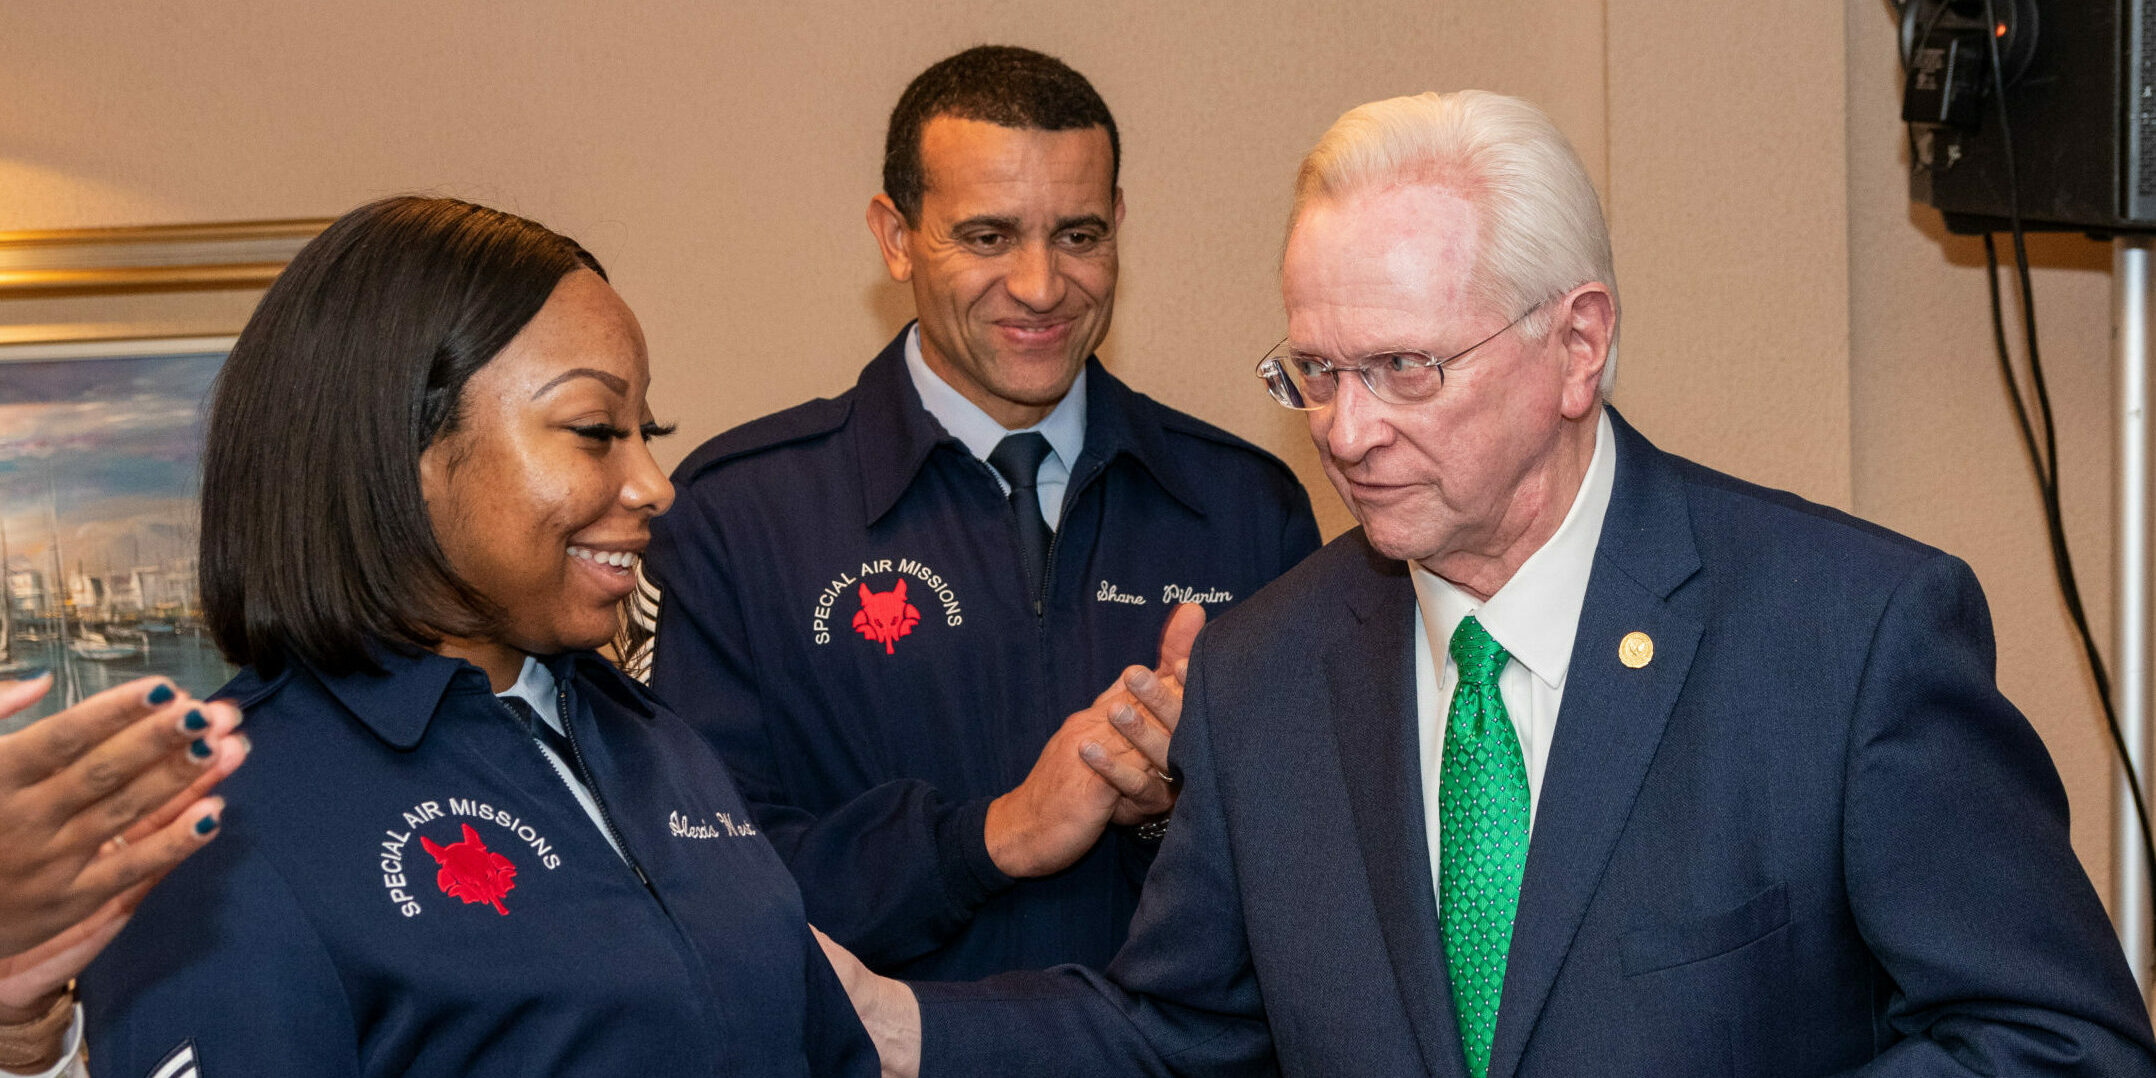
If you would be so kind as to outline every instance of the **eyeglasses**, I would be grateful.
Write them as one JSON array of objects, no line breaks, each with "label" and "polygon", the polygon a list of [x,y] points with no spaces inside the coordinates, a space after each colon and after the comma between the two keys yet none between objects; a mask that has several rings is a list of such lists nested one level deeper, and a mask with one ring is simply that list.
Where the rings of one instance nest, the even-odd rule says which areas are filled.
[{"label": "eyeglasses", "polygon": [[1370,356],[1358,365],[1344,365],[1293,350],[1283,338],[1255,368],[1274,400],[1291,409],[1312,411],[1331,406],[1338,393],[1340,373],[1353,372],[1377,399],[1393,405],[1413,405],[1432,399],[1443,386],[1445,368],[1506,333],[1550,301],[1539,301],[1493,333],[1462,350],[1442,358],[1417,350],[1394,350]]}]

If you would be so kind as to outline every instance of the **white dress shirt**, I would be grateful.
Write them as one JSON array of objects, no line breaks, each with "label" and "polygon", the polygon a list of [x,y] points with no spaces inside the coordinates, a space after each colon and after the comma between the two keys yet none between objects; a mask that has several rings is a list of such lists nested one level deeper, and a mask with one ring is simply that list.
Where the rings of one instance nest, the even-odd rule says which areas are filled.
[{"label": "white dress shirt", "polygon": [[[1020,430],[1008,430],[934,373],[922,357],[917,323],[908,333],[904,347],[905,362],[914,385],[926,409],[950,435],[958,439],[977,458],[985,462],[1005,436],[1032,431],[1044,435],[1052,450],[1043,460],[1037,474],[1037,494],[1044,519],[1051,530],[1058,528],[1063,500],[1072,467],[1082,449],[1086,424],[1086,372],[1083,367],[1062,401],[1039,424]],[[1008,498],[1011,485],[997,472],[996,480]]]},{"label": "white dress shirt", "polygon": [[1512,656],[1499,676],[1499,692],[1522,746],[1530,793],[1530,831],[1557,722],[1575,636],[1613,483],[1616,453],[1612,425],[1605,413],[1598,422],[1594,452],[1580,489],[1561,526],[1488,601],[1481,601],[1418,565],[1410,565],[1417,600],[1416,631],[1426,646],[1416,649],[1417,718],[1427,837],[1434,888],[1441,870],[1440,781],[1444,737],[1451,698],[1458,683],[1458,669],[1449,654],[1450,637],[1469,614]]}]

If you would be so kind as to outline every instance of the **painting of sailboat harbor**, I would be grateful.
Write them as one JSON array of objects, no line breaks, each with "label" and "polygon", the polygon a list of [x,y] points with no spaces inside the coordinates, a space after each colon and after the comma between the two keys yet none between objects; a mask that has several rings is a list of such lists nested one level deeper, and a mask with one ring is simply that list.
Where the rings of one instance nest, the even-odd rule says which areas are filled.
[{"label": "painting of sailboat harbor", "polygon": [[196,695],[208,695],[233,674],[203,630],[197,581],[198,499],[204,402],[230,341],[214,338],[0,349],[0,597],[0,680],[44,668],[55,674],[55,686],[37,706],[0,722],[2,734],[110,686],[161,673]]}]

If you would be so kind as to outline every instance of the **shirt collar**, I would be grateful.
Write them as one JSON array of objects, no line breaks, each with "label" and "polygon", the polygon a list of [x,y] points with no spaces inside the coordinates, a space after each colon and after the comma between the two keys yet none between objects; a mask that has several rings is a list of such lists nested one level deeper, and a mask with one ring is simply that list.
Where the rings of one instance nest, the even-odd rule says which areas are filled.
[{"label": "shirt collar", "polygon": [[527,654],[515,683],[508,689],[495,695],[506,698],[514,697],[522,700],[551,725],[558,726],[559,720],[555,716],[557,708],[555,697],[556,678],[545,663]]},{"label": "shirt collar", "polygon": [[[864,520],[873,525],[896,505],[939,444],[974,455],[929,413],[906,365],[906,345],[915,324],[909,323],[864,370],[850,394],[848,419],[862,490]],[[1084,400],[1076,422],[1083,428],[1082,447],[1073,451],[1069,483],[1081,487],[1118,455],[1131,455],[1171,496],[1195,513],[1204,516],[1203,478],[1186,475],[1184,466],[1168,448],[1161,424],[1174,421],[1175,414],[1133,391],[1089,356],[1082,380],[1066,398]]]},{"label": "shirt collar", "polygon": [[1594,451],[1580,489],[1559,528],[1488,601],[1482,602],[1419,565],[1411,565],[1411,574],[1433,655],[1444,655],[1459,623],[1471,614],[1509,654],[1549,688],[1562,688],[1616,472],[1614,433],[1606,411],[1598,419]]},{"label": "shirt collar", "polygon": [[1009,430],[940,377],[926,363],[921,350],[918,322],[905,331],[904,360],[910,379],[925,409],[949,434],[959,440],[975,458],[985,461],[1005,436],[1032,430],[1043,435],[1066,471],[1072,469],[1085,445],[1088,372],[1083,366],[1066,395],[1039,424],[1020,430]]}]

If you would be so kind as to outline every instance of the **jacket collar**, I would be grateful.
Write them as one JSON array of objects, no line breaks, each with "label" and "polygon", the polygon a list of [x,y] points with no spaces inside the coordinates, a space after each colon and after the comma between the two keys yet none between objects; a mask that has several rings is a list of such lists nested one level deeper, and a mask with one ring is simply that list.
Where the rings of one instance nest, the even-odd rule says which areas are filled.
[{"label": "jacket collar", "polygon": [[[917,477],[934,450],[943,445],[973,460],[962,444],[944,430],[923,405],[904,363],[904,345],[914,323],[908,323],[863,371],[851,394],[850,413],[858,433],[854,443],[858,471],[863,477],[863,513],[870,525],[888,513]],[[1120,456],[1131,456],[1174,499],[1203,516],[1199,491],[1204,489],[1168,449],[1158,422],[1134,422],[1134,415],[1161,407],[1116,379],[1093,357],[1087,358],[1087,420],[1084,447],[1071,469],[1071,489],[1076,490]]]},{"label": "jacket collar", "polygon": [[1605,405],[1615,435],[1618,469],[1596,557],[1613,565],[1656,599],[1665,599],[1702,567],[1693,532],[1684,483],[1677,470],[1676,459],[1663,452],[1628,423],[1614,407]]},{"label": "jacket collar", "polygon": [[[452,687],[475,694],[493,695],[485,673],[469,662],[430,652],[406,653],[381,645],[370,650],[383,672],[332,676],[303,661],[309,672],[358,721],[385,742],[401,750],[417,746]],[[627,676],[595,652],[579,651],[540,658],[560,684],[568,684],[580,674],[598,687],[600,693],[649,718],[653,711],[645,697],[625,684]]]},{"label": "jacket collar", "polygon": [[417,746],[452,683],[461,678],[472,687],[483,691],[489,687],[483,672],[468,662],[429,652],[410,653],[385,645],[370,646],[370,656],[382,668],[380,673],[359,672],[334,676],[303,660],[298,661],[352,716],[382,740],[401,750]]},{"label": "jacket collar", "polygon": [[1191,475],[1191,457],[1170,451],[1162,422],[1171,421],[1174,413],[1110,375],[1096,358],[1088,358],[1088,402],[1086,444],[1078,466],[1072,470],[1074,486],[1122,455],[1134,460],[1170,496],[1200,517],[1205,516],[1202,477]]}]

